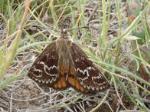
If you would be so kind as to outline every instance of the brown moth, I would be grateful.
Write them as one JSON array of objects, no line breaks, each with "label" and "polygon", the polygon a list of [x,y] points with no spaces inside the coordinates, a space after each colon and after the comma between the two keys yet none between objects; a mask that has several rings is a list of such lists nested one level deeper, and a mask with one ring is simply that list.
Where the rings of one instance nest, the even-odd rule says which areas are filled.
[{"label": "brown moth", "polygon": [[65,34],[66,34],[66,30],[63,30],[61,37],[47,46],[44,50],[37,58],[31,67],[28,73],[28,76],[40,85],[45,86],[51,87],[55,89],[63,90],[69,87],[72,87],[78,91],[82,92],[83,93],[94,93],[107,89],[109,86],[109,84],[103,75],[98,68],[94,65],[92,61],[89,60],[87,56],[79,46],[69,40]]}]

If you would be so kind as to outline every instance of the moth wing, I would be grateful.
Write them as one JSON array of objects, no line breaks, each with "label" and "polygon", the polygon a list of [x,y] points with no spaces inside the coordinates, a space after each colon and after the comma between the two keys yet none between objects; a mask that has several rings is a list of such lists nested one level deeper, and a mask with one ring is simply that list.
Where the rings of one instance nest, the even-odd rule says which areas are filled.
[{"label": "moth wing", "polygon": [[57,82],[53,84],[53,88],[56,89],[63,90],[67,88],[68,86],[67,82],[66,81],[65,77],[60,77],[58,81]]},{"label": "moth wing", "polygon": [[54,83],[58,80],[59,76],[58,67],[58,54],[56,48],[56,42],[54,42],[52,43],[45,48],[44,50],[37,58],[34,62],[29,71],[28,74],[29,77],[39,84],[42,85],[50,86],[50,88],[53,84]]},{"label": "moth wing", "polygon": [[75,77],[79,82],[85,90],[85,91],[90,92],[101,91],[107,89],[109,86],[109,84],[103,75],[99,70],[93,63],[93,62],[88,59],[87,55],[83,52],[81,48],[79,47],[74,43],[72,43],[71,50],[70,50],[72,57],[73,63],[74,61],[75,71],[76,69]]}]

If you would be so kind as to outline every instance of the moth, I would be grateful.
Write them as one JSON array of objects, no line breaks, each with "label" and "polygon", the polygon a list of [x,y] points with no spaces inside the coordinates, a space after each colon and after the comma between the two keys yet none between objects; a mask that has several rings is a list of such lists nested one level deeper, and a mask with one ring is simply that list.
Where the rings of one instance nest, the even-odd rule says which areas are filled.
[{"label": "moth", "polygon": [[66,34],[65,29],[62,33],[61,37],[54,41],[46,47],[43,51],[37,58],[31,67],[28,73],[28,76],[40,85],[49,87],[60,90],[63,90],[67,88],[71,87],[78,91],[82,93],[95,93],[106,89],[110,86],[108,82],[98,68],[94,65],[92,61],[88,59],[88,57],[79,46],[74,43],[68,39],[68,37],[64,34]]}]

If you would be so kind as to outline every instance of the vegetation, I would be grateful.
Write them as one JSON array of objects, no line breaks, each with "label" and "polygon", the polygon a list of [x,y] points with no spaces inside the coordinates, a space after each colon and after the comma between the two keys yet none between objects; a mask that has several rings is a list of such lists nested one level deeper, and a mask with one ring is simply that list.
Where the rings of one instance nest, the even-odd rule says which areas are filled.
[{"label": "vegetation", "polygon": [[[0,92],[0,110],[13,111],[21,109],[23,110],[56,111],[85,112],[115,112],[131,110],[143,112],[147,112],[150,111],[150,15],[150,4],[149,0],[106,0],[95,1],[83,0],[24,0],[0,0]],[[77,92],[71,89],[69,89],[62,91],[58,91],[51,89],[46,92],[28,78],[26,75],[37,54],[41,53],[43,48],[60,36],[60,31],[63,25],[66,25],[70,34],[70,38],[84,50],[90,58],[100,69],[107,77],[111,85],[111,88],[104,92],[97,93],[96,95],[85,95]],[[5,97],[8,101],[3,101]]]}]

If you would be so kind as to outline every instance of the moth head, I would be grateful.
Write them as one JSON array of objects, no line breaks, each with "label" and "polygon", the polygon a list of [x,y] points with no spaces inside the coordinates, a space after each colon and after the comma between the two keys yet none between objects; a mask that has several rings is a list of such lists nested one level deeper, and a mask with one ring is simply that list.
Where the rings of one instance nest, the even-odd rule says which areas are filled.
[{"label": "moth head", "polygon": [[61,30],[61,38],[66,39],[68,39],[68,30],[64,28],[62,29]]}]

